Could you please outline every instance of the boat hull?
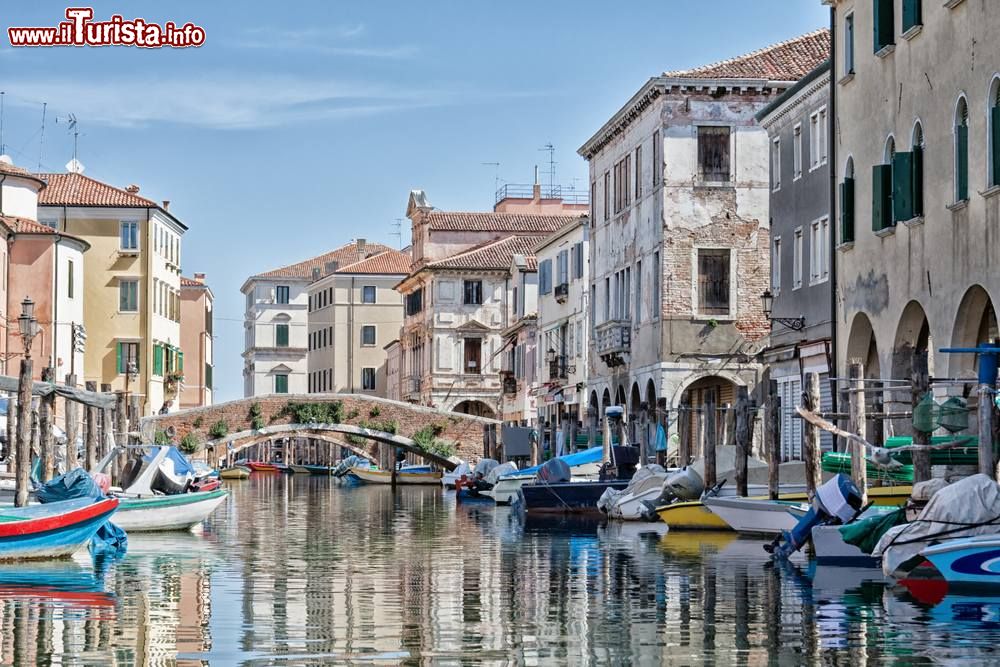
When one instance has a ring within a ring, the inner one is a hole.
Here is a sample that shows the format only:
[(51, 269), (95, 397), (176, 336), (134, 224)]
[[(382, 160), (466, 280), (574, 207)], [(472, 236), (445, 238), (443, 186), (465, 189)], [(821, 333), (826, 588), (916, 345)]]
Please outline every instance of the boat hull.
[(183, 530), (188, 530), (209, 517), (228, 496), (228, 492), (223, 489), (209, 492), (179, 494), (172, 496), (156, 496), (145, 498), (122, 498), (120, 508), (115, 518), (115, 523), (127, 532), (149, 532)]
[[(773, 536), (794, 529), (802, 516), (809, 509), (791, 501), (787, 502), (745, 498), (706, 498), (702, 502), (710, 511), (717, 515), (733, 529), (740, 534)], [(794, 510), (800, 510), (797, 514)]]
[(812, 528), (811, 535), (813, 550), (817, 564), (826, 565), (873, 568), (878, 566), (879, 559), (867, 554), (856, 546), (844, 542), (841, 534), (839, 525), (820, 525)]
[(662, 495), (662, 488), (654, 488), (638, 494), (629, 494), (619, 499), (611, 508), (608, 512), (609, 518), (630, 521), (638, 521), (643, 519), (649, 503), (653, 502)]
[(263, 462), (247, 462), (246, 465), (252, 472), (278, 472), (279, 468), (275, 464)]
[(289, 467), (292, 473), (299, 474), (310, 474), (309, 470), (306, 466), (302, 465), (290, 465)]
[[(396, 472), (396, 484), (413, 485), (441, 485), (441, 472), (422, 472), (418, 473), (404, 472)], [(359, 468), (352, 468), (347, 475), (352, 476), (362, 483), (388, 485), (392, 483), (392, 475), (391, 471), (373, 470), (366, 470)]]
[(114, 515), (119, 504), (117, 499), (111, 498), (98, 501), (91, 499), (75, 499), (42, 505), (32, 505), (22, 508), (13, 508), (3, 511), (1, 516), (19, 519), (0, 522), (0, 561), (48, 559), (68, 557), (87, 545), (101, 526)]
[(606, 489), (624, 490), (628, 485), (629, 480), (611, 480), (609, 481), (565, 482), (552, 484), (538, 483), (524, 484), (520, 490), (526, 512), (532, 513), (579, 513), (590, 512), (599, 513), (597, 502)]
[(924, 549), (920, 554), (931, 562), (945, 580), (951, 585), (966, 586), (970, 585), (995, 587), (1000, 586), (1000, 536), (994, 534), (948, 540)]
[(219, 477), (222, 479), (247, 479), (250, 475), (250, 469), (243, 466), (235, 466), (233, 467), (224, 469), (219, 472)]
[(508, 505), (513, 503), (520, 497), (521, 489), (525, 484), (534, 483), (536, 477), (532, 476), (524, 476), (522, 477), (509, 477), (499, 479), (494, 487), (489, 493), (497, 504), (502, 505)]
[(656, 508), (656, 512), (660, 518), (664, 522), (673, 530), (712, 531), (732, 531), (731, 527), (721, 518), (712, 512), (700, 501), (687, 501), (674, 503)]

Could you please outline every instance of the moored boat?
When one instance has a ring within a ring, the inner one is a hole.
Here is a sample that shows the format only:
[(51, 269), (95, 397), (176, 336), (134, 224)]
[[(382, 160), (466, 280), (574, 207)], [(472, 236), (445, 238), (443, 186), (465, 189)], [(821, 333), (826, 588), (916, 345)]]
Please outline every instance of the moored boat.
[(700, 501), (683, 501), (657, 507), (655, 511), (660, 518), (664, 522), (673, 530), (712, 531), (732, 531), (731, 527), (720, 517), (712, 512)]
[[(494, 486), (487, 494), (492, 496), (497, 504), (503, 505), (512, 503), (520, 497), (520, 490), (526, 484), (534, 483), (540, 466), (534, 466), (508, 474), (501, 475)], [(582, 451), (558, 457), (568, 464), (573, 481), (583, 481), (587, 478), (597, 477), (599, 469), (603, 456), (603, 446), (595, 446)]]
[(661, 466), (653, 464), (642, 468), (634, 475), (629, 484), (623, 491), (607, 490), (598, 502), (598, 508), (607, 514), (609, 518), (627, 520), (636, 520), (643, 519), (648, 517), (655, 520), (656, 516), (652, 509), (654, 502), (660, 498), (663, 493), (663, 484), (668, 474)]
[(267, 462), (255, 461), (248, 461), (245, 465), (253, 472), (277, 472), (279, 469), (275, 464)]
[(307, 464), (303, 466), (311, 475), (319, 475), (328, 476), (333, 472), (333, 468), (329, 466), (321, 465)]
[(454, 489), (457, 481), (464, 475), (468, 475), (470, 473), (471, 469), (467, 462), (461, 460), (453, 470), (443, 473), (442, 478), (442, 485), (447, 489)]
[(170, 495), (156, 495), (145, 497), (136, 497), (120, 496), (119, 510), (115, 516), (115, 524), (122, 528), (127, 532), (148, 532), (178, 530), (188, 530), (209, 517), (228, 496), (228, 490), (218, 489), (213, 491), (203, 492), (193, 492)]
[(930, 561), (949, 585), (968, 586), (1000, 586), (1000, 535), (988, 534), (947, 540), (923, 549), (919, 554)]
[[(388, 485), (392, 483), (392, 472), (389, 471), (358, 467), (353, 467), (348, 471), (347, 475), (363, 483)], [(439, 485), (441, 480), (441, 472), (420, 472), (396, 471), (396, 483), (408, 485)]]
[(102, 525), (115, 513), (120, 503), (114, 498), (95, 500), (91, 498), (75, 498), (68, 500), (16, 508), (6, 508), (0, 511), (0, 560), (29, 560), (68, 557), (88, 544)]
[(308, 467), (304, 465), (293, 464), (289, 466), (291, 473), (302, 474), (310, 474)]
[(745, 498), (708, 497), (703, 499), (703, 504), (712, 512), (717, 515), (736, 532), (747, 535), (777, 535), (793, 529), (809, 509), (808, 504), (792, 501)]
[(245, 479), (249, 477), (251, 472), (250, 468), (240, 465), (222, 469), (219, 473), (220, 478), (232, 480), (233, 479)]

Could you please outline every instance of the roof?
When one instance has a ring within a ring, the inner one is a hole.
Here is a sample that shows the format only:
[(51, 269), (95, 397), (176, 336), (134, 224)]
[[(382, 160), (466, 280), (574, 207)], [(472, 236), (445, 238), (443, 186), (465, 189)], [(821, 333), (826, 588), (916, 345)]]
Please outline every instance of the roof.
[(428, 264), (427, 268), (438, 269), (509, 270), (515, 254), (533, 256), (533, 248), (537, 241), (536, 236), (516, 235), (501, 239), (487, 242), (451, 256)]
[(180, 279), (180, 287), (195, 287), (206, 288), (209, 286), (203, 281), (197, 280), (181, 276)]
[(26, 169), (18, 167), (7, 161), (9, 158), (0, 159), (0, 174), (19, 177), (29, 179), (38, 182), (44, 189), (45, 183), (41, 178)]
[(326, 265), (332, 262), (337, 262), (338, 268), (357, 263), (376, 254), (391, 250), (393, 248), (377, 243), (366, 243), (360, 246), (357, 241), (351, 241), (345, 245), (323, 254), (306, 260), (251, 276), (250, 279), (287, 278), (312, 280), (313, 269), (319, 269), (322, 273), (326, 273)]
[(521, 234), (547, 234), (555, 231), (564, 226), (569, 218), (581, 217), (585, 214), (578, 212), (546, 215), (499, 212), (454, 212), (430, 211), (425, 216), (430, 231), (465, 231), (488, 232), (505, 232)]
[(81, 174), (75, 173), (42, 173), (35, 175), (47, 182), (47, 186), (39, 195), (38, 204), (42, 206), (48, 205), (71, 206), (161, 208), (156, 202)]
[(25, 234), (50, 235), (72, 240), (82, 244), (85, 250), (91, 247), (88, 242), (78, 237), (58, 231), (49, 226), (27, 218), (12, 216), (0, 216), (0, 222), (15, 234)]
[(830, 69), (830, 61), (828, 58), (800, 80), (793, 86), (789, 88), (766, 106), (755, 115), (756, 121), (761, 122), (788, 101), (796, 97), (801, 91), (809, 86), (813, 82), (823, 77)]
[(336, 273), (361, 274), (379, 274), (406, 275), (410, 272), (411, 258), (409, 254), (393, 249), (389, 249), (383, 252), (371, 256), (362, 260), (338, 269)]
[(665, 72), (663, 76), (669, 78), (696, 79), (757, 79), (771, 81), (796, 81), (805, 76), (830, 57), (831, 40), (829, 29), (823, 28), (746, 54), (718, 62), (690, 69)]

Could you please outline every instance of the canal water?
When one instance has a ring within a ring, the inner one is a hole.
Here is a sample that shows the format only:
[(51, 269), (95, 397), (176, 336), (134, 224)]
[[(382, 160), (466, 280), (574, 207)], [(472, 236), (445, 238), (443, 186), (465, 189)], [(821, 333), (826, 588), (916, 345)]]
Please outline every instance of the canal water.
[(121, 665), (410, 664), (522, 664), (526, 665), (657, 664), (832, 664), (995, 663), (1000, 639), (1000, 598), (948, 597), (932, 606), (874, 580), (873, 571), (812, 567), (803, 559), (781, 568), (769, 567), (760, 543), (722, 534), (668, 534), (651, 526), (529, 520), (503, 507), (455, 504), (454, 496), (435, 488), (343, 488), (327, 478), (254, 474), (250, 480), (233, 482), (229, 502), (197, 533), (130, 537), (129, 555), (117, 562), (94, 562), (88, 557), (55, 564), (0, 566), (0, 660), (5, 664)]

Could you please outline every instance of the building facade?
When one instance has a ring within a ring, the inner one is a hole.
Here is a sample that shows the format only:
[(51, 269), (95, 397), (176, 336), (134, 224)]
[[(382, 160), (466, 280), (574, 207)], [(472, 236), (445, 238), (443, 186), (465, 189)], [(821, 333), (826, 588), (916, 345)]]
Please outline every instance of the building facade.
[[(820, 373), (821, 406), (825, 411), (831, 407), (830, 367), (832, 332), (832, 290), (834, 282), (831, 269), (832, 231), (830, 212), (829, 120), (832, 113), (829, 102), (830, 66), (825, 62), (757, 114), (758, 121), (768, 134), (770, 149), (771, 316), (772, 320), (769, 343), (763, 355), (770, 379), (776, 381), (778, 394), (782, 400), (781, 448), (783, 460), (801, 459), (802, 422), (794, 416), (794, 406), (799, 404), (805, 372)], [(821, 445), (827, 449), (833, 442), (824, 430)]]
[(390, 249), (380, 244), (367, 244), (363, 238), (316, 257), (249, 277), (240, 288), (245, 300), (244, 331), (245, 335), (244, 360), (244, 395), (248, 397), (276, 393), (308, 393), (308, 343), (309, 313), (308, 286), (314, 279), (315, 271), (327, 273), (362, 260), (369, 256)]
[(195, 273), (193, 278), (181, 277), (180, 307), (181, 313), (181, 348), (185, 356), (186, 364), (180, 399), (180, 408), (204, 407), (213, 403), (214, 339), (214, 295), (205, 281), (205, 273)]
[(653, 408), (659, 404), (670, 409), (699, 405), (711, 396), (717, 405), (732, 402), (736, 386), (756, 387), (761, 371), (755, 357), (769, 328), (760, 297), (769, 285), (768, 179), (768, 137), (753, 115), (829, 57), (829, 32), (821, 30), (738, 58), (690, 70), (671, 72), (650, 79), (578, 152), (589, 162), (591, 195), (590, 284), (591, 341), (588, 398), (592, 429), (608, 404), (624, 405), (633, 423), (645, 424), (639, 437), (650, 438)]
[(324, 275), (317, 269), (315, 273), (316, 279), (308, 285), (308, 371), (307, 386), (309, 393), (368, 393), (387, 398), (390, 392), (386, 346), (398, 338), (403, 319), (402, 296), (393, 288), (409, 273), (410, 257), (406, 252), (387, 249), (354, 263), (339, 267)]
[[(976, 358), (967, 354), (938, 355), (942, 347), (970, 347), (998, 338), (996, 307), (1000, 294), (1000, 275), (996, 270), (996, 222), (1000, 217), (1000, 48), (992, 37), (1000, 26), (1000, 6), (985, 1), (915, 2), (908, 0), (861, 2), (841, 0), (827, 2), (833, 8), (836, 32), (834, 71), (838, 139), (835, 168), (838, 187), (836, 214), (839, 224), (836, 258), (838, 269), (838, 364), (843, 375), (849, 362), (861, 361), (866, 377), (909, 379), (915, 353), (927, 357), (931, 377), (974, 378)], [(888, 393), (881, 397), (888, 413), (910, 404), (910, 396)], [(876, 421), (867, 434), (871, 442), (883, 438), (883, 425)]]
[(384, 348), (386, 356), (386, 393), (385, 397), (390, 400), (399, 401), (403, 401), (402, 392), (402, 348), (398, 338), (389, 342)]
[(547, 424), (550, 430), (566, 434), (572, 443), (586, 422), (586, 390), (590, 331), (589, 320), (590, 251), (589, 246), (590, 223), (588, 219), (582, 218), (570, 222), (557, 232), (540, 242), (535, 250), (539, 268), (540, 284), (538, 303), (539, 354), (537, 360), (537, 370), (540, 383), (540, 394), (537, 408), (539, 421)]
[(507, 424), (517, 426), (535, 426), (537, 417), (538, 385), (537, 359), (538, 280), (537, 261), (533, 255), (515, 254), (512, 259), (505, 292), (507, 325), (501, 333), (504, 347), (501, 375), (502, 398), (500, 419)]
[[(133, 185), (120, 189), (77, 172), (37, 174), (47, 185), (38, 195), (38, 221), (62, 234), (68, 234), (89, 244), (81, 286), (87, 306), (81, 311), (86, 332), (84, 371), (78, 381), (110, 385), (113, 391), (124, 390), (139, 398), (142, 414), (178, 409), (178, 395), (183, 369), (183, 354), (180, 348), (180, 281), (181, 241), (187, 227), (169, 211), (169, 201), (160, 204), (139, 195), (139, 187)], [(63, 335), (69, 339), (69, 326)]]

